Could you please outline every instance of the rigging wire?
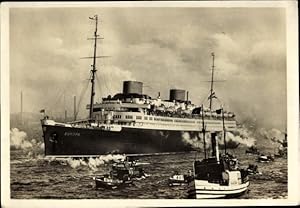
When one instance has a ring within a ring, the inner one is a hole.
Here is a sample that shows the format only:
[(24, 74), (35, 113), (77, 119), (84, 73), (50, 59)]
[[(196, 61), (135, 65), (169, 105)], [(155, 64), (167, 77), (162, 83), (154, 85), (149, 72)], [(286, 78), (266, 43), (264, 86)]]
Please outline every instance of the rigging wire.
[(217, 97), (216, 98), (218, 102), (219, 100), (220, 105), (224, 107), (225, 104)]
[[(111, 93), (112, 95), (112, 90), (110, 89), (112, 89), (111, 85), (108, 85), (108, 83), (112, 83), (108, 81), (107, 83), (107, 77), (106, 79), (107, 75), (106, 77), (104, 73), (102, 77), (104, 78), (102, 78), (105, 86), (107, 89), (110, 95)], [(109, 71), (109, 73), (108, 77), (113, 77), (113, 75), (111, 71)]]
[[(207, 104), (209, 100), (206, 98), (210, 96), (210, 92), (206, 95), (208, 96), (205, 96), (201, 102), (201, 103), (206, 104)], [(213, 99), (215, 99), (219, 102), (222, 107), (224, 104), (218, 97), (213, 97)]]
[(111, 87), (108, 86), (107, 81), (103, 75), (103, 81), (105, 85), (105, 86), (107, 89), (110, 95), (111, 93), (112, 95)]
[(210, 94), (210, 92), (206, 95), (208, 96), (205, 96), (201, 102), (201, 104), (206, 104), (208, 102), (207, 98)]
[[(77, 118), (79, 111), (80, 108), (79, 108), (81, 104), (83, 98), (87, 91), (88, 85), (89, 87), (90, 78), (86, 81), (89, 81), (85, 84), (87, 85), (83, 88), (82, 89), (79, 99), (77, 106), (77, 111), (75, 113), (75, 117)], [(90, 76), (91, 78), (91, 74), (90, 72)]]
[[(61, 90), (58, 89), (57, 91), (59, 91), (59, 96), (57, 96), (55, 102), (51, 105), (50, 103), (49, 110), (52, 111), (51, 109), (57, 109), (57, 105), (62, 102), (62, 99), (64, 98), (62, 98), (66, 91), (66, 89), (70, 89), (71, 83), (72, 85), (72, 80), (70, 80), (64, 85), (63, 90), (59, 89)], [(58, 94), (57, 92), (56, 95)]]
[[(99, 83), (105, 83), (104, 84), (104, 85), (110, 95), (111, 93), (111, 88), (109, 88), (106, 80), (104, 76), (101, 76), (100, 78), (97, 76), (97, 73), (96, 75), (96, 79), (99, 84), (99, 89), (101, 89), (101, 84)], [(102, 80), (102, 82), (100, 82), (100, 79)], [(101, 78), (102, 77), (104, 77), (102, 79)]]
[(95, 74), (96, 80), (97, 81), (96, 84), (98, 88), (100, 96), (104, 94), (104, 93), (101, 87), (101, 82), (100, 82), (97, 74)]

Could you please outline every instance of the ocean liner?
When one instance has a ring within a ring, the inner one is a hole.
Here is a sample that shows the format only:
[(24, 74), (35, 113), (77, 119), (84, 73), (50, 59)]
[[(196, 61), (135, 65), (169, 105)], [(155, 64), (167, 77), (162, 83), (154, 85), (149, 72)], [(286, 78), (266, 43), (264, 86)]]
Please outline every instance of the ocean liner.
[[(205, 108), (201, 106), (193, 104), (188, 98), (188, 91), (180, 89), (171, 89), (170, 92), (169, 100), (161, 100), (159, 92), (157, 97), (153, 98), (147, 95), (143, 94), (143, 83), (136, 81), (123, 81), (123, 92), (115, 95), (102, 98), (101, 102), (94, 102), (95, 92), (94, 88), (96, 68), (96, 59), (103, 56), (97, 56), (97, 39), (99, 39), (97, 32), (98, 18), (96, 14), (91, 20), (95, 21), (94, 44), (93, 62), (91, 72), (91, 91), (90, 104), (86, 105), (89, 111), (89, 115), (87, 119), (63, 123), (52, 120), (46, 114), (41, 121), (45, 148), (45, 155), (50, 156), (63, 157), (67, 156), (80, 157), (88, 157), (112, 153), (116, 153), (132, 155), (137, 154), (149, 154), (193, 151), (195, 148), (189, 140), (199, 138), (204, 128), (206, 132), (214, 133), (223, 132), (225, 127), (227, 131), (234, 131), (236, 127), (235, 115), (230, 112), (224, 112), (222, 117), (216, 110), (212, 110), (212, 102), (215, 97), (215, 93), (213, 89), (214, 55), (212, 53), (212, 73), (211, 86), (209, 99), (209, 107)], [(222, 124), (224, 121), (224, 128)]]

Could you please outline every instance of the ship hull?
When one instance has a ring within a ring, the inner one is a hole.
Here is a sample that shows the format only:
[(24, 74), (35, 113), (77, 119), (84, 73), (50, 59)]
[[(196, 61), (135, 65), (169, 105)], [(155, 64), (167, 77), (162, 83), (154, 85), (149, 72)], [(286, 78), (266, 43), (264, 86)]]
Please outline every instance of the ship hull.
[(106, 154), (148, 154), (161, 153), (184, 152), (193, 151), (194, 147), (183, 138), (184, 134), (188, 134), (191, 139), (199, 136), (199, 132), (195, 131), (186, 132), (182, 131), (168, 130), (138, 129), (128, 128), (122, 128), (122, 130), (118, 132), (108, 131), (90, 128), (80, 128), (60, 126), (43, 125), (43, 134), (45, 146), (45, 156), (94, 156)]

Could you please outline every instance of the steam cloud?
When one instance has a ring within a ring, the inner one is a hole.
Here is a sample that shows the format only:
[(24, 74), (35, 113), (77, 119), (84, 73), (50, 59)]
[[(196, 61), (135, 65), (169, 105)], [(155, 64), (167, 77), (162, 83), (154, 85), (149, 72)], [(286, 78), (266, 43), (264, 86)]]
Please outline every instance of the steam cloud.
[(70, 158), (66, 159), (67, 164), (71, 167), (75, 169), (80, 167), (85, 166), (93, 170), (94, 171), (98, 170), (98, 167), (105, 164), (105, 163), (123, 161), (121, 160), (125, 160), (126, 156), (124, 155), (114, 155), (108, 154), (110, 155), (105, 155), (94, 158), (88, 158), (87, 160), (81, 159)]
[(263, 137), (274, 143), (278, 144), (282, 144), (284, 141), (285, 137), (285, 133), (277, 129), (273, 128), (269, 130), (267, 130), (263, 128), (261, 128), (258, 133)]
[(246, 147), (254, 146), (256, 142), (256, 139), (250, 136), (247, 130), (243, 129), (241, 129), (236, 135), (230, 132), (226, 132), (226, 137), (227, 141), (231, 141), (236, 143), (238, 144), (242, 144), (248, 146)]
[[(249, 147), (255, 145), (256, 141), (256, 139), (251, 135), (254, 133), (252, 133), (244, 127), (241, 128), (238, 128), (236, 132), (226, 132), (226, 142), (233, 144), (237, 144), (233, 146), (237, 146), (238, 144), (242, 144), (245, 145)], [(184, 143), (192, 145), (192, 147), (197, 148), (202, 148), (203, 146), (203, 137), (202, 133), (196, 134), (198, 135), (193, 136), (188, 132), (183, 132), (182, 135), (182, 139)], [(218, 135), (218, 142), (220, 145), (224, 145), (223, 134), (221, 133), (219, 134)], [(208, 132), (206, 135), (206, 144), (208, 148), (211, 143), (210, 139), (210, 135)]]
[(10, 132), (11, 139), (10, 141), (10, 145), (12, 148), (19, 149), (23, 149), (32, 148), (33, 145), (28, 141), (25, 139), (27, 136), (26, 132), (20, 131), (16, 128), (13, 128)]
[(261, 128), (259, 132), (261, 135), (268, 139), (272, 140), (274, 142), (282, 143), (285, 137), (284, 133), (279, 130), (274, 128), (269, 130), (267, 130), (263, 128)]
[(197, 138), (197, 136), (194, 136), (192, 139), (190, 133), (188, 132), (182, 132), (182, 139), (184, 143), (192, 145), (193, 148), (199, 148), (201, 146), (201, 142), (202, 140), (199, 134)]
[(34, 157), (32, 158), (40, 157), (44, 149), (44, 143), (35, 139), (31, 139), (31, 140), (27, 137), (27, 133), (23, 131), (21, 131), (17, 128), (13, 128), (10, 132), (10, 148), (13, 150), (23, 150), (24, 153), (27, 154), (28, 157)]

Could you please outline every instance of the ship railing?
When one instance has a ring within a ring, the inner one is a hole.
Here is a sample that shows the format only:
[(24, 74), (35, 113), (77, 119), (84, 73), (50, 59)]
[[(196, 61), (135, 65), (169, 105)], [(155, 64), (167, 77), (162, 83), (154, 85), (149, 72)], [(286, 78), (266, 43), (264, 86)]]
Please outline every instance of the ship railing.
[(79, 120), (68, 122), (67, 123), (72, 125), (79, 124), (87, 124), (91, 122), (91, 120), (89, 119), (83, 119)]
[[(152, 111), (154, 112), (150, 112), (149, 115), (160, 116), (166, 117), (181, 118), (192, 118), (197, 119), (197, 118), (201, 119), (201, 114), (182, 114), (166, 112), (158, 112)], [(205, 119), (212, 120), (222, 120), (222, 116), (209, 115), (205, 114), (204, 117)], [(234, 121), (235, 116), (233, 115), (231, 116), (229, 116), (225, 117), (225, 119), (230, 121)]]

